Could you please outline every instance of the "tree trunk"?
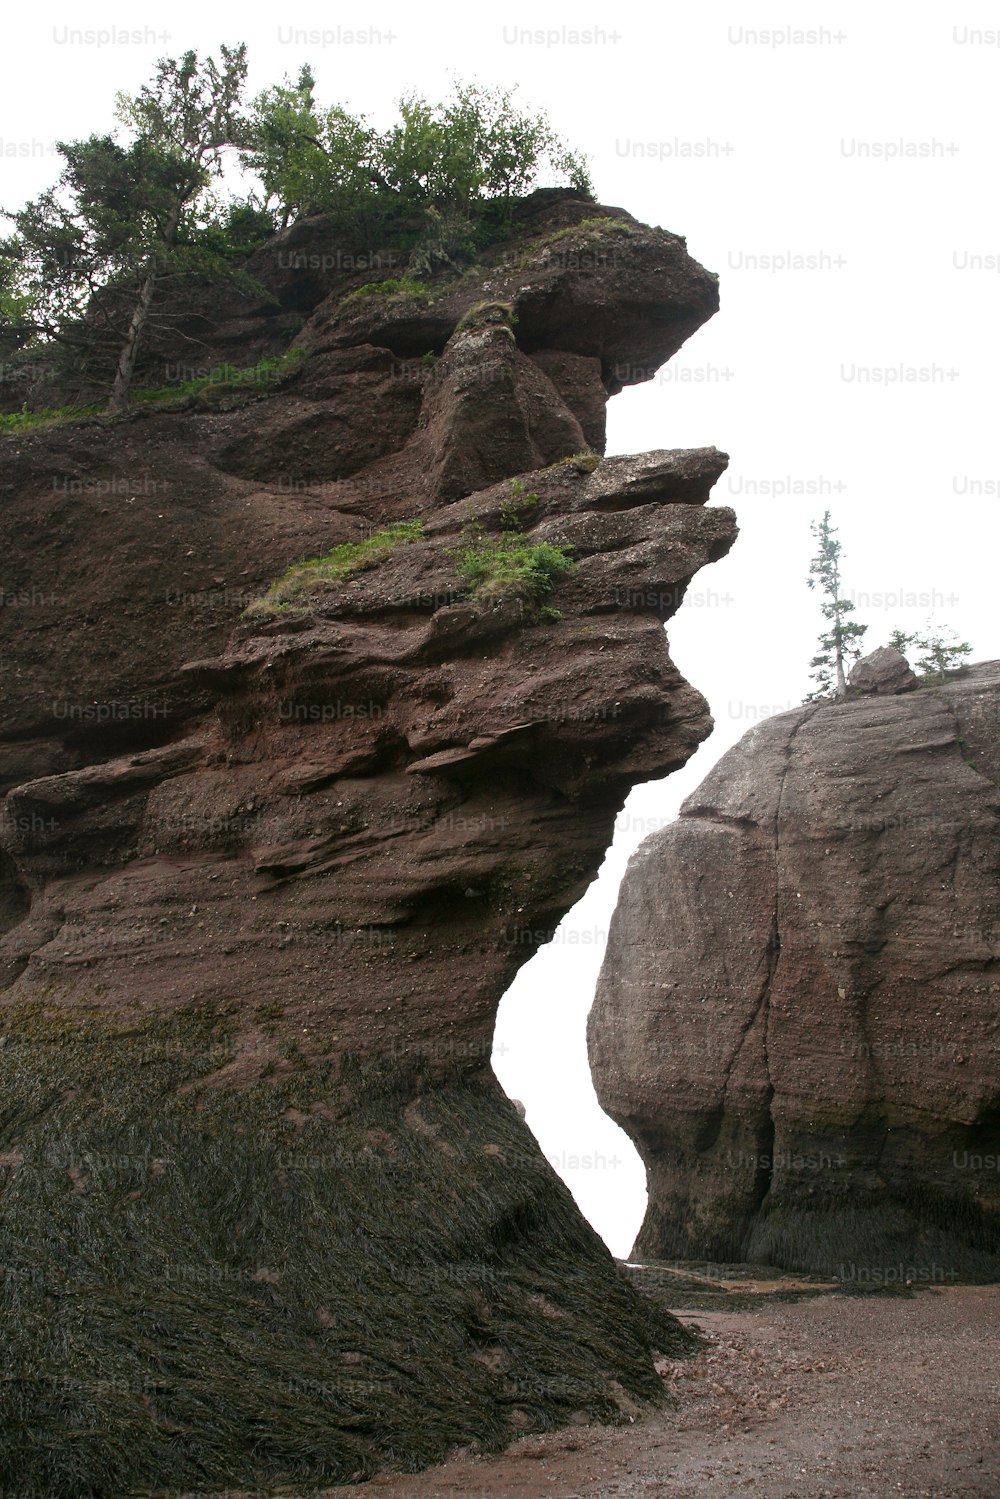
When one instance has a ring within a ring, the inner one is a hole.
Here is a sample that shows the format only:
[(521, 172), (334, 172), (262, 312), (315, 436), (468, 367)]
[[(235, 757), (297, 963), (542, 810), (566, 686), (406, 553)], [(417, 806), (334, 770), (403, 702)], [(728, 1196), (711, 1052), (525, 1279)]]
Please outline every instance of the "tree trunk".
[[(127, 407), (139, 348), (149, 315), (157, 279), (156, 254), (155, 249), (146, 271), (133, 312), (125, 342), (120, 352), (108, 408), (110, 413), (119, 413)], [(169, 248), (175, 241), (184, 202), (178, 201), (172, 209), (160, 243)]]
[(144, 278), (131, 320), (125, 343), (120, 352), (108, 408), (111, 413), (122, 412), (127, 406), (141, 337), (149, 314), (156, 282), (156, 268), (151, 267)]
[(837, 684), (836, 691), (837, 696), (843, 696), (846, 692), (846, 680), (843, 661), (843, 654), (842, 645), (838, 637), (835, 643), (835, 658), (836, 680)]

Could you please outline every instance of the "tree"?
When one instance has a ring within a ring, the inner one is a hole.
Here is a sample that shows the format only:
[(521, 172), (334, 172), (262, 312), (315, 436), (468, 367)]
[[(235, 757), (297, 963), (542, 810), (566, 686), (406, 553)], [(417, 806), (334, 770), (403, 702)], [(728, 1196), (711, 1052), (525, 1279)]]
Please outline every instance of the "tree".
[(121, 351), (109, 405), (111, 410), (121, 410), (127, 402), (140, 341), (144, 332), (160, 268), (176, 266), (186, 212), (191, 217), (199, 197), (222, 172), (225, 147), (241, 144), (246, 128), (239, 109), (247, 68), (245, 43), (235, 48), (221, 47), (222, 68), (210, 56), (200, 68), (195, 50), (186, 51), (179, 64), (173, 59), (160, 59), (154, 84), (144, 86), (136, 97), (118, 94), (118, 118), (138, 132), (138, 143), (159, 166), (159, 190), (149, 201), (149, 211), (140, 225), (136, 248), (142, 257), (140, 285), (126, 339)]
[[(332, 213), (374, 248), (382, 235), (420, 277), (455, 268), (502, 229), (514, 198), (527, 191), (544, 170), (591, 194), (584, 160), (558, 140), (546, 117), (516, 108), (512, 91), (458, 83), (449, 101), (435, 105), (412, 93), (400, 102), (400, 122), (382, 133), (338, 105), (318, 107), (313, 73), (304, 65), (295, 80), (265, 89), (245, 111), (246, 49), (242, 43), (200, 63), (196, 52), (159, 60), (154, 79), (135, 96), (117, 95), (116, 118), (129, 133), (125, 144), (112, 133), (57, 144), (64, 164), (55, 186), (7, 217), (16, 231), (0, 243), (0, 352), (42, 356), (67, 385), (88, 388), (111, 377), (110, 411), (126, 408), (140, 356), (150, 359), (159, 329), (174, 322), (173, 339), (182, 334), (190, 306), (178, 293), (184, 278), (224, 279), (259, 296), (265, 293), (241, 267), (255, 245), (296, 218), (322, 211)], [(242, 169), (259, 174), (261, 193), (215, 195), (229, 149), (236, 150)]]
[(518, 110), (513, 101), (514, 89), (487, 89), (478, 84), (456, 83), (452, 100), (433, 106), (415, 92), (400, 100), (401, 121), (383, 138), (383, 174), (388, 185), (415, 204), (427, 202), (468, 212), (489, 199), (508, 202), (533, 186), (544, 167), (588, 196), (592, 190), (583, 157), (569, 149), (554, 132), (544, 111), (536, 114)]
[(855, 660), (861, 653), (858, 643), (869, 628), (846, 618), (855, 609), (852, 601), (841, 596), (841, 566), (842, 545), (836, 538), (836, 529), (832, 526), (830, 512), (826, 510), (821, 521), (812, 523), (811, 531), (818, 544), (818, 550), (810, 565), (807, 586), (811, 589), (818, 588), (826, 598), (820, 609), (830, 628), (819, 637), (820, 650), (809, 664), (818, 688), (805, 699), (810, 701), (833, 692), (840, 697), (846, 690), (845, 659)]
[(315, 212), (355, 213), (379, 209), (397, 216), (434, 210), (437, 226), (443, 217), (469, 217), (490, 201), (506, 203), (530, 189), (543, 169), (589, 195), (592, 189), (583, 158), (569, 149), (554, 132), (545, 114), (518, 110), (513, 101), (514, 89), (486, 89), (480, 85), (456, 83), (451, 99), (435, 105), (413, 92), (399, 101), (400, 120), (382, 134), (338, 105), (322, 110), (315, 101), (315, 81), (309, 66), (302, 66), (295, 83), (288, 80), (261, 93), (253, 102), (247, 147), (241, 157), (244, 166), (258, 172), (269, 198), (280, 203), (283, 222)]
[(104, 287), (135, 281), (137, 228), (173, 186), (167, 164), (140, 141), (125, 149), (109, 135), (57, 145), (65, 163), (57, 184), (10, 217), (17, 232), (0, 246), (6, 271), (20, 291), (19, 304), (4, 317), (5, 334), (22, 342), (49, 341), (83, 355), (113, 338), (121, 347), (132, 317), (122, 324), (120, 298), (100, 298)]
[(32, 317), (32, 298), (30, 287), (26, 287), (23, 269), (16, 254), (4, 254), (4, 243), (0, 241), (0, 359), (5, 359), (29, 342), (33, 334)]
[(22, 295), (13, 327), (1, 302), (0, 319), (7, 335), (46, 340), (86, 349), (114, 340), (117, 355), (108, 409), (122, 411), (128, 401), (139, 351), (153, 312), (154, 297), (161, 282), (180, 275), (225, 270), (217, 249), (203, 233), (214, 215), (206, 190), (221, 173), (225, 148), (241, 141), (244, 125), (238, 107), (246, 73), (246, 48), (221, 48), (221, 67), (210, 57), (201, 65), (194, 50), (177, 60), (160, 59), (154, 81), (134, 97), (118, 94), (116, 118), (131, 129), (135, 138), (125, 147), (108, 134), (56, 145), (65, 162), (58, 184), (9, 217), (15, 224), (16, 235), (0, 244), (0, 283), (17, 274)]
[(275, 201), (282, 229), (294, 218), (330, 211), (351, 212), (376, 193), (390, 191), (379, 170), (380, 143), (376, 130), (337, 105), (320, 111), (314, 98), (315, 80), (309, 65), (302, 65), (296, 82), (273, 86), (259, 94), (253, 102), (240, 161), (244, 168), (255, 171), (262, 180), (268, 206)]
[(893, 631), (888, 644), (906, 656), (912, 646), (920, 653), (914, 663), (921, 674), (944, 681), (949, 671), (955, 670), (966, 664), (966, 659), (972, 652), (971, 643), (958, 641), (957, 632), (949, 628), (946, 635), (945, 630), (929, 621), (925, 633), (906, 633), (898, 629)]

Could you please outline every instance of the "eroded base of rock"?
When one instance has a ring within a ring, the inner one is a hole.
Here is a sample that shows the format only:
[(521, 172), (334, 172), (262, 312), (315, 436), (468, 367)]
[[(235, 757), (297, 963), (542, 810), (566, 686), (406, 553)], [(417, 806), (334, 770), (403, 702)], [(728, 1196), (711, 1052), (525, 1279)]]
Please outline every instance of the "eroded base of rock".
[(224, 1028), (193, 1013), (164, 1028), (135, 1024), (115, 1034), (63, 1012), (58, 1020), (25, 1013), (9, 1027), (0, 1054), (5, 1115), (18, 1143), (4, 1155), (5, 1252), (0, 1487), (66, 1499), (134, 1492), (345, 1481), (400, 1462), (412, 1469), (440, 1459), (455, 1445), (497, 1450), (519, 1434), (582, 1418), (620, 1420), (626, 1404), (659, 1398), (650, 1349), (686, 1346), (684, 1330), (635, 1296), (491, 1075), (425, 1082), (391, 1069), (344, 1067), (340, 1080), (308, 1066), (239, 1094), (195, 1085), (185, 1050), (225, 1049)]

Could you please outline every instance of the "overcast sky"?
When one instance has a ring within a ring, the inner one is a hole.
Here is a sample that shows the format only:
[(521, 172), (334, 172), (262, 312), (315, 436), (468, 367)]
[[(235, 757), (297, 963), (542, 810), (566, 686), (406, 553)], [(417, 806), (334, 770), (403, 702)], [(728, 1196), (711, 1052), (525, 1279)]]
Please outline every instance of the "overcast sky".
[(624, 391), (609, 406), (609, 453), (715, 444), (732, 456), (713, 501), (735, 507), (742, 532), (730, 558), (701, 573), (668, 633), (676, 663), (711, 702), (717, 729), (683, 772), (632, 793), (600, 879), (564, 922), (555, 942), (523, 970), (500, 1011), (497, 1070), (508, 1092), (523, 1099), (542, 1146), (615, 1253), (628, 1252), (644, 1211), (644, 1176), (633, 1148), (598, 1110), (589, 1081), (583, 1033), (610, 913), (627, 858), (646, 832), (672, 818), (680, 801), (754, 721), (802, 701), (821, 617), (805, 582), (813, 546), (809, 524), (829, 507), (845, 548), (844, 580), (874, 648), (896, 627), (955, 626), (980, 660), (1000, 656), (995, 580), (1000, 471), (996, 443), (1000, 230), (997, 189), (1000, 12), (984, 5), (881, 15), (856, 3), (772, 8), (730, 4), (656, 12), (628, 3), (451, 12), (433, 4), (366, 7), (308, 3), (265, 8), (179, 1), (155, 11), (139, 5), (18, 6), (6, 18), (0, 94), (1, 205), (13, 208), (54, 181), (59, 163), (52, 143), (110, 129), (115, 89), (134, 92), (151, 77), (158, 56), (247, 42), (251, 93), (310, 62), (320, 98), (388, 124), (399, 95), (414, 87), (433, 99), (446, 95), (452, 77), (518, 87), (523, 104), (546, 107), (557, 130), (589, 156), (599, 199), (687, 237), (690, 253), (721, 277), (722, 309), (649, 384)]

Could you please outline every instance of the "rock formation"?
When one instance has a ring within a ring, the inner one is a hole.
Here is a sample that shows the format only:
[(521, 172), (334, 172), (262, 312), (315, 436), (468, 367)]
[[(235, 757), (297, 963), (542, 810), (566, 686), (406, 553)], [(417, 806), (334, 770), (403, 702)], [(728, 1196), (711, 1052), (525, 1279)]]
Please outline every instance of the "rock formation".
[[(20, 432), (3, 440), (3, 677), (0, 941), (2, 1112), (0, 1203), (4, 1236), (0, 1488), (70, 1496), (345, 1480), (386, 1463), (417, 1468), (459, 1443), (499, 1447), (517, 1433), (588, 1415), (612, 1419), (660, 1390), (649, 1349), (681, 1334), (637, 1298), (552, 1171), (488, 1066), (496, 1006), (513, 977), (595, 876), (628, 787), (682, 764), (712, 727), (706, 703), (670, 663), (662, 627), (696, 571), (732, 545), (733, 513), (704, 505), (727, 459), (713, 449), (600, 460), (607, 395), (652, 373), (717, 306), (717, 286), (676, 237), (565, 194), (538, 194), (519, 206), (512, 236), (477, 267), (420, 295), (370, 293), (371, 274), (315, 271), (337, 260), (328, 221), (299, 225), (259, 254), (255, 271), (274, 301), (193, 309), (178, 338), (209, 341), (203, 362), (276, 353), (296, 311), (301, 358), (255, 390), (214, 381), (176, 405)], [(325, 555), (326, 577), (302, 568), (273, 589), (288, 567)], [(531, 573), (538, 555), (561, 567)]]
[[(763, 1262), (875, 1282), (996, 1278), (1000, 1262), (1000, 663), (990, 662), (921, 690), (814, 703), (759, 723), (727, 754), (683, 805), (677, 821), (644, 841), (627, 870), (589, 1025), (590, 1058), (601, 1104), (635, 1140), (649, 1171), (649, 1208), (634, 1251), (637, 1257)], [(875, 681), (886, 661), (868, 659), (851, 681)]]

